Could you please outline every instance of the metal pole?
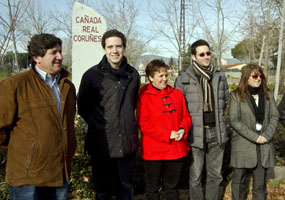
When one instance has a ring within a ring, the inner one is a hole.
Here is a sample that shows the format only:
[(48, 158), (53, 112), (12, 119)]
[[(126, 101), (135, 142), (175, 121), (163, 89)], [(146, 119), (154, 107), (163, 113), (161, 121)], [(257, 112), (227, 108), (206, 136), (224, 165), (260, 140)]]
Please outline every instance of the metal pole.
[(182, 70), (182, 58), (184, 57), (185, 53), (185, 0), (181, 0), (181, 4), (180, 17), (180, 22), (179, 39), (179, 70)]

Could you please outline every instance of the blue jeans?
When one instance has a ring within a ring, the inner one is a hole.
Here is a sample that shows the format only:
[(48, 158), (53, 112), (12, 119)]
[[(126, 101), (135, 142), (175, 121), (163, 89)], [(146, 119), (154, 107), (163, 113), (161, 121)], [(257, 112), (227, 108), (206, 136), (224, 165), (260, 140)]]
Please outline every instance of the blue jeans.
[(9, 186), (10, 200), (37, 200), (41, 199), (58, 200), (66, 200), (67, 198), (69, 185), (65, 179), (64, 181), (64, 185), (60, 187), (39, 187), (30, 185), (18, 186), (20, 187)]
[(96, 200), (111, 200), (113, 193), (113, 188), (115, 193), (117, 200), (133, 200), (133, 191), (132, 178), (133, 170), (135, 163), (135, 154), (129, 155), (122, 158), (101, 158), (91, 155), (91, 160), (92, 170), (95, 186), (96, 196)]
[(224, 145), (220, 146), (218, 142), (217, 131), (216, 133), (216, 128), (205, 129), (205, 142), (204, 149), (194, 148), (196, 147), (191, 147), (190, 156), (191, 161), (190, 166), (189, 184), (190, 194), (190, 200), (204, 200), (204, 198), (201, 181), (204, 164), (206, 165), (206, 177), (205, 200), (220, 200), (219, 187), (223, 179), (221, 172), (223, 160), (224, 150)]

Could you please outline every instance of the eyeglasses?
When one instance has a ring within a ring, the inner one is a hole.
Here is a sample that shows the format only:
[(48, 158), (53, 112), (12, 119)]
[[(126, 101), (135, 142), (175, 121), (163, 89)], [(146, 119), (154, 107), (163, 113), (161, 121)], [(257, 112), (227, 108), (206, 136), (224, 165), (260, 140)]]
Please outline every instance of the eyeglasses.
[(205, 52), (198, 54), (200, 57), (204, 57), (205, 55), (210, 56), (211, 54), (211, 52), (209, 52), (203, 53)]
[(264, 77), (264, 75), (262, 74), (253, 74), (249, 76), (253, 77), (252, 78), (256, 80), (258, 77), (262, 80)]

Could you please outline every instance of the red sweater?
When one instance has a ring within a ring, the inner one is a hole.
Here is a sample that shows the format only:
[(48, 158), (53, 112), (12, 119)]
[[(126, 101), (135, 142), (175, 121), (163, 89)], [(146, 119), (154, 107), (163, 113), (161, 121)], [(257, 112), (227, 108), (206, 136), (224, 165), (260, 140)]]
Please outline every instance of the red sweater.
[[(187, 139), (187, 135), (191, 125), (191, 119), (185, 103), (185, 99), (181, 91), (173, 88), (169, 85), (163, 90), (154, 89), (150, 83), (141, 88), (137, 109), (137, 117), (141, 132), (141, 157), (145, 160), (172, 160), (181, 158), (187, 155), (190, 149)], [(171, 130), (178, 131), (180, 127), (185, 130), (185, 134), (181, 140), (177, 141), (170, 139)]]

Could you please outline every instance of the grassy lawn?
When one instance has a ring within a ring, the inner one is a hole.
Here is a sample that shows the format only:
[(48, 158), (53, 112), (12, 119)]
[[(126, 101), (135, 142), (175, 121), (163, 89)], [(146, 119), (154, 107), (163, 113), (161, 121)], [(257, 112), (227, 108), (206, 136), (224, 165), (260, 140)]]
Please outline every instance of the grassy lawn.
[(7, 76), (7, 74), (5, 70), (4, 69), (0, 69), (0, 81), (5, 79)]

